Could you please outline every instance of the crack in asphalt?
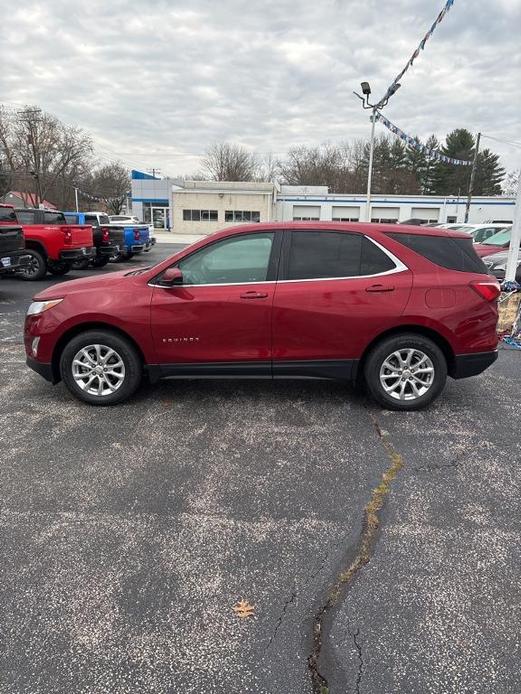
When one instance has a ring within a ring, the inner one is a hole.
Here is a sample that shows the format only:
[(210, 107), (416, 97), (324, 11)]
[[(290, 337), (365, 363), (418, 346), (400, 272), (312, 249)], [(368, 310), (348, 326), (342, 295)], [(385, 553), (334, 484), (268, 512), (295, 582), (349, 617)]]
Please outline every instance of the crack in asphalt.
[(293, 603), (297, 596), (296, 590), (293, 590), (289, 598), (286, 599), (276, 624), (272, 635), (270, 639), (266, 648), (266, 651), (268, 651), (275, 638), (279, 628), (283, 620), (289, 605)]
[(464, 451), (457, 456), (451, 461), (447, 463), (433, 463), (422, 466), (414, 467), (410, 469), (415, 472), (426, 471), (433, 471), (450, 468), (458, 468), (462, 460), (468, 452)]
[[(329, 694), (329, 687), (327, 679), (323, 676), (319, 669), (319, 662), (325, 635), (324, 621), (334, 607), (338, 605), (341, 597), (345, 596), (353, 580), (358, 573), (371, 559), (374, 553), (380, 522), (380, 513), (391, 490), (391, 485), (404, 464), (403, 458), (394, 448), (387, 433), (382, 430), (374, 414), (367, 410), (373, 426), (386, 452), (389, 462), (388, 466), (381, 476), (380, 482), (372, 491), (368, 502), (364, 508), (362, 523), (362, 530), (355, 555), (349, 565), (338, 574), (335, 581), (328, 591), (325, 601), (315, 615), (313, 626), (313, 647), (308, 659), (308, 666), (312, 684), (313, 694)], [(355, 690), (358, 694), (363, 670), (363, 663), (361, 649), (357, 640), (359, 629), (353, 637), (358, 653), (360, 662)]]
[(357, 639), (360, 632), (359, 628), (352, 634), (353, 638), (354, 644), (358, 654), (359, 664), (356, 683), (355, 688), (356, 694), (360, 694), (360, 687), (362, 679), (364, 663), (363, 658), (362, 648), (360, 644)]

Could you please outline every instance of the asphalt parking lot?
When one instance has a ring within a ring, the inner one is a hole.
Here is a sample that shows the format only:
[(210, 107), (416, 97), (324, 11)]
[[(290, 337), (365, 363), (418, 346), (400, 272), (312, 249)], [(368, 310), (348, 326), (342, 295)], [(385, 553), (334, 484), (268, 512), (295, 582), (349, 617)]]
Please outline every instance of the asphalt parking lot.
[[(521, 439), (520, 434), (521, 352), (503, 348), (495, 365), (478, 378), (448, 383), (445, 393), (430, 410), (417, 413), (384, 412), (347, 386), (328, 382), (174, 381), (144, 386), (130, 402), (112, 409), (92, 408), (73, 399), (63, 385), (51, 386), (25, 366), (21, 330), (25, 311), (33, 293), (56, 280), (38, 283), (0, 279), (0, 340), (2, 452), (0, 482), (0, 693), (57, 693), (311, 694), (327, 682), (331, 694), (519, 694), (519, 609)], [(146, 265), (172, 252), (173, 247), (163, 243), (127, 266)], [(232, 608), (242, 599), (254, 606), (250, 617), (241, 619)]]

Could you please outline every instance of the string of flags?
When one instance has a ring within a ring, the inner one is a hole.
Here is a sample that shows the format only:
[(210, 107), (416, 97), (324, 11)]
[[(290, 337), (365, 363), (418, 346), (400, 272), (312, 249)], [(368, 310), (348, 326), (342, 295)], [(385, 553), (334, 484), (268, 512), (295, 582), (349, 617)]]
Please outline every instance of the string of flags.
[(120, 200), (125, 197), (125, 195), (113, 197), (109, 197), (97, 195), (93, 195), (82, 190), (77, 187), (78, 194), (90, 201), (97, 202), (109, 202), (115, 200)]
[(383, 103), (387, 99), (391, 97), (396, 89), (396, 86), (404, 75), (413, 64), (420, 53), (425, 48), (425, 44), (432, 35), (437, 27), (441, 22), (454, 3), (455, 0), (447, 0), (445, 5), (438, 15), (436, 19), (421, 41), (419, 45), (410, 58), (401, 72), (399, 73), (391, 84), (384, 96), (378, 104), (378, 107), (381, 107)]
[(429, 149), (428, 147), (406, 133), (396, 126), (385, 117), (381, 113), (377, 111), (375, 115), (376, 120), (379, 121), (394, 134), (407, 144), (410, 147), (423, 153), (430, 158), (447, 164), (451, 164), (461, 166), (467, 166), (472, 165), (472, 161), (461, 160), (453, 158), (443, 154), (437, 150)]

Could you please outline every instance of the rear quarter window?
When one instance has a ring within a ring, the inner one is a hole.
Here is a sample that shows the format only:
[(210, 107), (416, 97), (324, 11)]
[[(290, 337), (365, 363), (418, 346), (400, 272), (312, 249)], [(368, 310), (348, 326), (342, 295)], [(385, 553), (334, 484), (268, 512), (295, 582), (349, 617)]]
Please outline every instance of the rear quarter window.
[(464, 272), (487, 274), (487, 268), (474, 250), (472, 238), (466, 239), (447, 237), (430, 236), (418, 234), (386, 233), (386, 235), (429, 260), (433, 263), (444, 268)]

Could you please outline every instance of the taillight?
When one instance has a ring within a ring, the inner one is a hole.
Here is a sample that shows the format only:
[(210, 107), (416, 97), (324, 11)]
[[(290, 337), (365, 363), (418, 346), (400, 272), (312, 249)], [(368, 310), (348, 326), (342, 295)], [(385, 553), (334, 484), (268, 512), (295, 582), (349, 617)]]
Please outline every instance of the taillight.
[(500, 288), (499, 283), (492, 280), (484, 280), (482, 281), (478, 280), (470, 283), (471, 288), (482, 298), (486, 301), (491, 302), (496, 300), (499, 296), (501, 292)]
[(134, 239), (137, 241), (141, 240), (140, 239), (140, 233), (139, 229), (134, 229)]
[(72, 242), (72, 232), (70, 229), (62, 228), (62, 231), (64, 235), (64, 242), (68, 244)]
[(104, 228), (102, 230), (102, 239), (104, 243), (108, 243), (110, 240), (110, 234), (108, 229)]

